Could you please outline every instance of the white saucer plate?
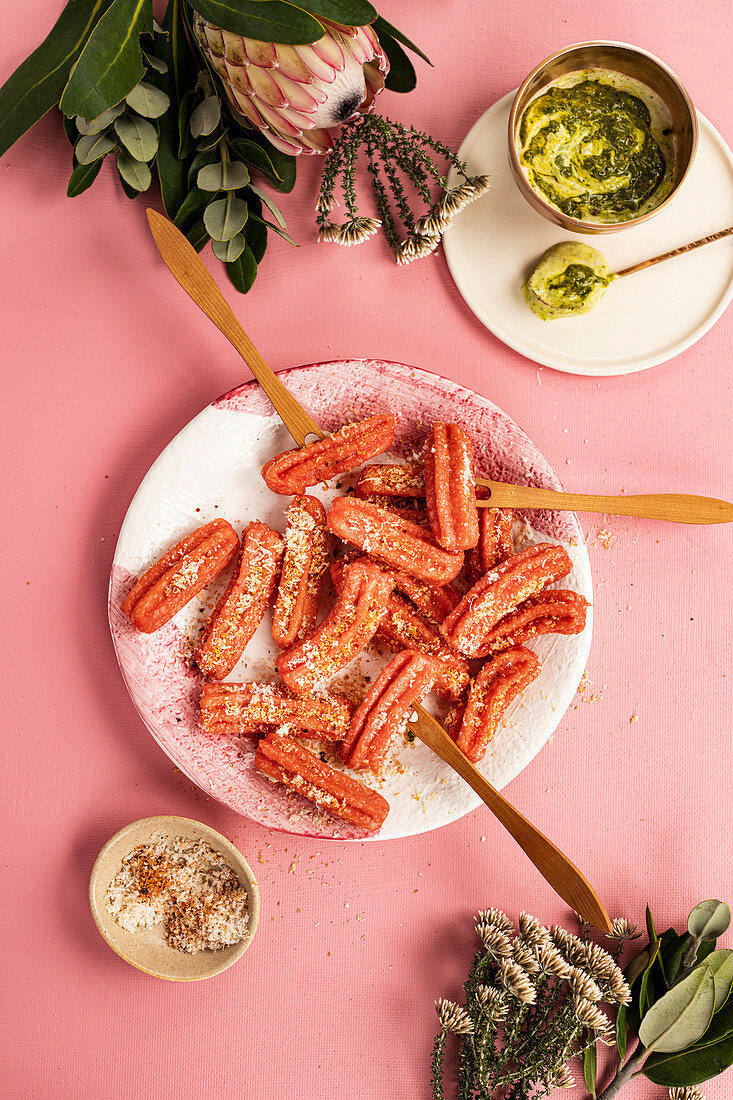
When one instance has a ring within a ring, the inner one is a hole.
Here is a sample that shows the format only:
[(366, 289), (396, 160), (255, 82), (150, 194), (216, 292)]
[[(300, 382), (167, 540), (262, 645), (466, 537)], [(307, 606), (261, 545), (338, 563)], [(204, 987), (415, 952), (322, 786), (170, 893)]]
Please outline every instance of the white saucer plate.
[(550, 223), (529, 206), (512, 179), (508, 161), (507, 132), (509, 111), (515, 92), (511, 92), (488, 109), (473, 126), (458, 152), (472, 173), (488, 173), (493, 181), (487, 194), (464, 209), (443, 238), (448, 266), (461, 295), (480, 321), (503, 342), (537, 363), (570, 373), (603, 376), (633, 373), (666, 362), (696, 343), (717, 321), (733, 297), (733, 239), (725, 239), (613, 283), (598, 306), (587, 315), (544, 322), (531, 313), (522, 297), (521, 284), (547, 247), (564, 240), (580, 240), (602, 251), (614, 271), (733, 225), (733, 154), (711, 123), (699, 113), (699, 142), (695, 161), (685, 183), (667, 208), (649, 221), (617, 234), (573, 235)]

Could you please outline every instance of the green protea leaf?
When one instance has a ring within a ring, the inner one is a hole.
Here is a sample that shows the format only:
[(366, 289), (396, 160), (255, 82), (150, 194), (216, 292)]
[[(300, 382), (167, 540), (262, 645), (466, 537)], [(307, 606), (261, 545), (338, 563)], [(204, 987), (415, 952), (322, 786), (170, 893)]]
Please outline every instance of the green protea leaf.
[(89, 122), (126, 97), (145, 74), (139, 35), (153, 31), (152, 0), (113, 0), (112, 4), (98, 22), (83, 48), (61, 97), (60, 106), (66, 115), (80, 115)]
[(76, 197), (89, 188), (96, 178), (102, 166), (103, 157), (87, 165), (77, 164), (72, 173), (67, 188), (67, 197)]
[(188, 158), (193, 148), (188, 122), (188, 113), (185, 117), (185, 133), (187, 141), (182, 144), (178, 121), (185, 111), (184, 104), (195, 104), (196, 96), (192, 89), (197, 80), (198, 64), (183, 30), (181, 15), (182, 0), (168, 0), (163, 23), (165, 35), (156, 40), (156, 50), (167, 65), (167, 72), (151, 74), (150, 80), (168, 96), (173, 107), (161, 117), (159, 124), (159, 145), (156, 167), (164, 208), (169, 217), (174, 218), (185, 199), (188, 189), (187, 182)]
[(69, 77), (70, 70), (77, 59), (90, 33), (110, 5), (111, 0), (69, 0), (61, 15), (44, 41), (19, 67), (0, 89), (0, 157), (4, 154), (12, 145), (58, 102)]
[(296, 6), (301, 7), (309, 13), (317, 17), (321, 17), (346, 26), (361, 26), (373, 23), (377, 17), (377, 10), (366, 0), (307, 0), (300, 6), (296, 0), (290, 0)]
[(324, 28), (318, 20), (300, 8), (280, 0), (189, 0), (190, 6), (211, 23), (231, 32), (262, 41), (295, 45), (311, 43), (324, 36)]
[(226, 264), (227, 273), (232, 283), (240, 293), (247, 293), (255, 282), (257, 273), (257, 264), (249, 246), (245, 248), (235, 262)]

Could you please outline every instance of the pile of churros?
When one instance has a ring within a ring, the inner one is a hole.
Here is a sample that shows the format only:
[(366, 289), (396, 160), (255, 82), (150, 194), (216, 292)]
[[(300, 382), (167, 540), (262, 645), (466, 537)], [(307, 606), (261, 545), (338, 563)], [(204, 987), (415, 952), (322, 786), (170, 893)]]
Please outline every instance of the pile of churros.
[[(543, 634), (578, 634), (585, 626), (587, 601), (575, 591), (547, 588), (572, 572), (572, 561), (563, 546), (541, 542), (514, 554), (511, 511), (477, 507), (472, 437), (457, 423), (435, 423), (426, 440), (422, 462), (364, 465), (352, 493), (335, 497), (328, 510), (305, 490), (353, 470), (392, 448), (396, 426), (393, 415), (379, 414), (345, 426), (323, 440), (275, 455), (261, 470), (270, 490), (289, 498), (284, 536), (260, 521), (248, 523), (240, 538), (227, 520), (215, 519), (186, 536), (136, 580), (122, 607), (135, 628), (147, 634), (157, 631), (233, 562), (233, 572), (200, 637), (193, 659), (206, 678), (201, 695), (201, 726), (209, 737), (257, 738), (255, 766), (264, 776), (302, 795), (324, 811), (368, 831), (379, 830), (389, 811), (388, 801), (356, 776), (333, 767), (301, 742), (319, 740), (338, 743), (342, 761), (353, 772), (379, 773), (417, 705), (432, 691), (452, 705), (445, 726), (470, 761), (480, 761), (510, 703), (540, 674), (540, 660), (524, 643)], [(225, 683), (271, 605), (273, 640), (281, 651), (275, 662), (279, 683)], [(395, 653), (356, 708), (326, 685), (375, 639)], [(322, 590), (328, 570), (338, 599), (321, 619)]]

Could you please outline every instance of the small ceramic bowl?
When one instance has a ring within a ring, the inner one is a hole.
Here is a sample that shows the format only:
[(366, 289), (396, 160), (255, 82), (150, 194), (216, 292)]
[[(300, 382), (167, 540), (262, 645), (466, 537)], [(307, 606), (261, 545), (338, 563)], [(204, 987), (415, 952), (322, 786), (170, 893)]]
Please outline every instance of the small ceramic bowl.
[[(667, 207), (679, 190), (694, 160), (698, 136), (696, 111), (688, 94), (675, 75), (654, 55), (627, 44), (599, 41), (572, 45), (548, 57), (532, 70), (518, 89), (510, 111), (508, 130), (509, 160), (512, 173), (521, 193), (533, 208), (547, 219), (571, 232), (593, 234), (616, 232), (648, 220)], [(635, 218), (624, 221), (603, 224), (574, 218), (563, 213), (532, 188), (519, 160), (518, 139), (520, 123), (525, 109), (533, 98), (559, 78), (584, 69), (605, 69), (620, 73), (645, 85), (658, 95), (669, 111), (674, 135), (676, 152), (671, 191), (659, 205)]]
[[(156, 816), (135, 821), (118, 832), (104, 846), (97, 857), (90, 877), (89, 896), (92, 915), (102, 936), (113, 950), (129, 964), (156, 977), (178, 981), (193, 981), (210, 977), (232, 966), (249, 947), (255, 934), (259, 918), (259, 889), (253, 873), (239, 851), (223, 836), (205, 824), (187, 818), (172, 816)], [(226, 860), (247, 890), (249, 918), (247, 933), (238, 944), (217, 950), (205, 950), (192, 955), (172, 948), (165, 942), (161, 928), (153, 928), (131, 933), (120, 926), (108, 912), (105, 901), (109, 885), (120, 870), (123, 859), (138, 845), (147, 843), (160, 834), (170, 838), (181, 837), (204, 840)]]

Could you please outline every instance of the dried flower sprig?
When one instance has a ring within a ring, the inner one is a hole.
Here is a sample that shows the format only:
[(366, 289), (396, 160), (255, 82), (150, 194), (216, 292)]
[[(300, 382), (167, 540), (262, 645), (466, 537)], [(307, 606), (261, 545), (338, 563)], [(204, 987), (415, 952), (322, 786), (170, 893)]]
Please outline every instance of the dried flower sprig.
[[(470, 176), (466, 165), (445, 145), (426, 133), (371, 113), (345, 125), (326, 157), (316, 208), (316, 219), (320, 240), (349, 245), (363, 242), (381, 227), (398, 263), (404, 265), (435, 251), (445, 231), (462, 209), (488, 189), (490, 180), (484, 175)], [(355, 182), (359, 152), (365, 152), (379, 218), (366, 217), (359, 214)], [(337, 187), (348, 218), (341, 224), (331, 219), (337, 204)], [(455, 187), (448, 188), (448, 173), (454, 168), (462, 180)], [(414, 203), (422, 204), (426, 211), (416, 218)], [(446, 167), (440, 168), (435, 159), (446, 162)]]
[(448, 1032), (459, 1037), (458, 1100), (494, 1100), (499, 1096), (517, 1100), (546, 1096), (555, 1088), (570, 1088), (574, 1083), (566, 1062), (593, 1046), (596, 1040), (611, 1041), (611, 1022), (599, 1005), (604, 1000), (609, 1004), (625, 1003), (631, 995), (621, 976), (621, 986), (614, 989), (617, 967), (612, 957), (595, 944), (584, 942), (560, 929), (549, 930), (530, 914), (520, 914), (518, 933), (505, 913), (492, 908), (477, 914), (476, 930), (481, 943), (464, 987), (465, 1007), (439, 1000), (436, 1006), (441, 1027), (433, 1049), (433, 1095), (436, 1100), (444, 1100), (444, 1061)]

